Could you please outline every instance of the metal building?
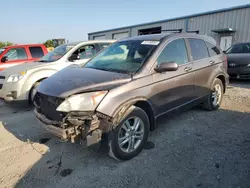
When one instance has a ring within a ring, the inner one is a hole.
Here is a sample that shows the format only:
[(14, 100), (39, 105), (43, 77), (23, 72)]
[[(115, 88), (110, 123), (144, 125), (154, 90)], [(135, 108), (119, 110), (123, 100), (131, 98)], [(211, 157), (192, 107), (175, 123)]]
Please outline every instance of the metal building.
[(214, 37), (223, 50), (227, 49), (229, 47), (233, 44), (239, 42), (250, 42), (250, 4), (240, 6), (228, 8), (212, 11), (196, 14), (153, 22), (135, 25), (124, 27), (101, 31), (96, 32), (88, 33), (89, 40), (106, 39), (120, 39), (132, 36), (148, 34), (158, 33), (165, 32), (162, 30), (173, 29), (182, 29), (185, 31), (195, 30), (199, 30), (199, 33), (207, 35)]

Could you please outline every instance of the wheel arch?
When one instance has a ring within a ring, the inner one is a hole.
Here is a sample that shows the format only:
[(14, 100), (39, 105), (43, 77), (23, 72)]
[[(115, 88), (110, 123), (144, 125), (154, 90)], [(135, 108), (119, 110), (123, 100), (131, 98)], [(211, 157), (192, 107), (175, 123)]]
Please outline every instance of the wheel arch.
[(215, 77), (218, 79), (220, 79), (223, 85), (223, 91), (225, 94), (226, 88), (226, 79), (224, 75), (222, 74), (220, 74)]
[(43, 77), (45, 78), (41, 78), (34, 82), (31, 87), (28, 93), (28, 98), (29, 104), (31, 101), (31, 92), (33, 88), (34, 88), (36, 84), (46, 79), (47, 78), (49, 77)]
[(47, 69), (37, 70), (36, 70), (30, 73), (29, 74), (24, 83), (22, 87), (22, 92), (25, 93), (26, 93), (26, 99), (29, 100), (30, 92), (30, 91), (34, 86), (37, 82), (40, 82), (45, 79), (49, 77), (58, 71), (54, 70), (54, 69), (45, 68)]
[(138, 107), (145, 111), (145, 112), (148, 116), (150, 123), (150, 130), (154, 130), (156, 126), (156, 122), (155, 117), (153, 110), (153, 108), (151, 104), (147, 99), (143, 98), (135, 98), (137, 99), (133, 99), (129, 101), (128, 101), (120, 106), (119, 109), (117, 109), (113, 115), (114, 119), (114, 124), (117, 125), (123, 118), (125, 116), (132, 111), (134, 107)]
[(156, 126), (155, 116), (151, 105), (148, 101), (144, 100), (140, 100), (135, 103), (133, 105), (140, 108), (144, 110), (148, 116), (150, 123), (150, 130), (154, 130)]

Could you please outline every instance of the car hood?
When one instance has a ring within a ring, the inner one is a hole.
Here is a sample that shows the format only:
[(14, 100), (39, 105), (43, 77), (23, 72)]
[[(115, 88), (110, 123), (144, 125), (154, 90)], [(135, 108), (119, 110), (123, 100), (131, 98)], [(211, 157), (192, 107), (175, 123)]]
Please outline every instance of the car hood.
[(237, 53), (233, 54), (227, 54), (228, 63), (244, 64), (250, 64), (250, 53)]
[(21, 73), (19, 72), (25, 71), (36, 68), (44, 66), (47, 66), (48, 64), (49, 63), (35, 62), (26, 62), (28, 63), (23, 63), (19, 65), (17, 65), (7, 68), (0, 72), (1, 75), (10, 76), (12, 74)]
[(84, 68), (77, 66), (70, 66), (65, 68), (43, 81), (39, 85), (37, 89), (38, 92), (51, 96), (65, 98), (73, 94), (78, 93), (89, 92), (93, 91), (108, 90), (112, 89), (128, 82), (131, 80), (131, 76), (127, 74), (124, 74), (99, 70), (95, 69), (88, 68)]

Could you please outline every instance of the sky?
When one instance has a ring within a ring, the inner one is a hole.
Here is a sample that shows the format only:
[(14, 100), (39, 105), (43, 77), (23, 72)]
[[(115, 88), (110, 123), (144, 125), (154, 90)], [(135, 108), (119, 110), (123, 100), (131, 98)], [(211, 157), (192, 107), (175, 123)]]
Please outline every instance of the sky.
[(192, 0), (175, 0), (171, 1), (163, 0), (43, 0), (39, 1), (35, 0), (12, 0), (10, 1), (2, 1), (0, 5), (1, 8), (0, 13), (1, 20), (0, 35), (0, 41), (9, 41), (17, 44), (38, 43), (44, 43), (47, 39), (58, 38), (65, 38), (70, 42), (80, 41), (88, 39), (87, 33), (92, 32), (143, 23), (193, 14), (197, 13), (240, 5), (249, 4), (249, 0)]

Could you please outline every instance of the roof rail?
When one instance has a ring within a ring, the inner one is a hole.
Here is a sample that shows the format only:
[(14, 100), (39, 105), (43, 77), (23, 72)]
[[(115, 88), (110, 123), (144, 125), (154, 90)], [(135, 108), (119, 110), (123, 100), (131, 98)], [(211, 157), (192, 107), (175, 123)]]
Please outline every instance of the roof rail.
[(192, 30), (194, 31), (191, 30), (189, 31), (185, 31), (188, 33), (194, 33), (199, 34), (199, 30)]
[(166, 31), (177, 32), (181, 33), (183, 29), (167, 29), (165, 30), (160, 30), (162, 31)]

